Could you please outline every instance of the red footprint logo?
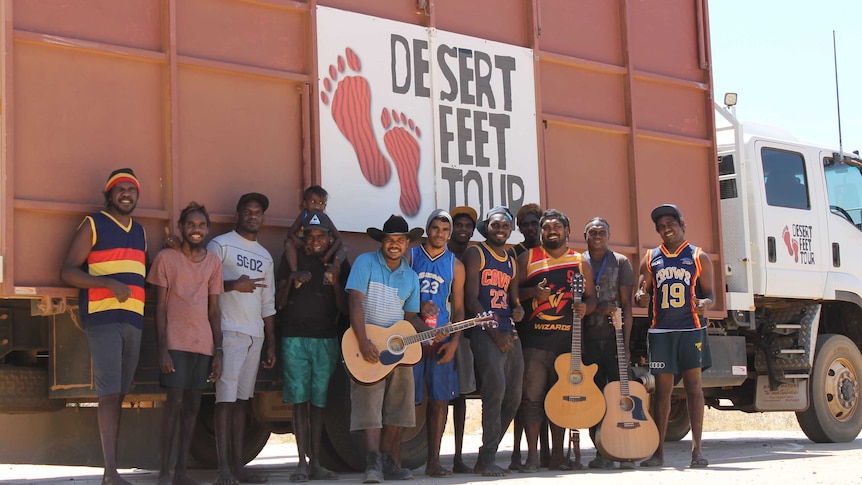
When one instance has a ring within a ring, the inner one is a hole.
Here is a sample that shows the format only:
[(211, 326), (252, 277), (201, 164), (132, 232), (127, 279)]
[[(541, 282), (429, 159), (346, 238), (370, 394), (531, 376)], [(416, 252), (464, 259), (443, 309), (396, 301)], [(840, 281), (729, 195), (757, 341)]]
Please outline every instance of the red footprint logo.
[(789, 255), (794, 256), (794, 261), (798, 262), (799, 253), (798, 246), (798, 242), (794, 239), (792, 239), (789, 231), (787, 226), (784, 226), (782, 233), (782, 237), (786, 245)]
[[(333, 119), (341, 132), (349, 142), (355, 151), (363, 176), (374, 186), (383, 186), (389, 181), (391, 174), (389, 163), (379, 149), (373, 132), (370, 101), (371, 93), (368, 82), (363, 76), (354, 75), (344, 77), (338, 81), (331, 99), (331, 112)], [(336, 65), (329, 65), (329, 76), (324, 78), (321, 99), (327, 106), (330, 101), (329, 95), (337, 79), (345, 73), (345, 58), (338, 56)], [(347, 67), (358, 73), (361, 67), (360, 60), (352, 49), (347, 48), (345, 52)]]
[(384, 108), (381, 117), (381, 123), (386, 132), (383, 137), (385, 146), (395, 165), (400, 183), (401, 195), (399, 202), (402, 212), (408, 216), (414, 216), (418, 213), (421, 203), (421, 199), (418, 187), (418, 172), (420, 161), (420, 151), (417, 139), (420, 135), (420, 131), (412, 119), (408, 118), (402, 113)]

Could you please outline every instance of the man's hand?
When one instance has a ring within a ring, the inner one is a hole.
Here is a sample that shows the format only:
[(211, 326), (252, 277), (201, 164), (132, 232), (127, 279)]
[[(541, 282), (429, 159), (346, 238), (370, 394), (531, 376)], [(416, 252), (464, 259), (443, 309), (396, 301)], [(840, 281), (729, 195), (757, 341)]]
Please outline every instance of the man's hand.
[(439, 328), (429, 328), (429, 330), (434, 330), (434, 338), (433, 342), (436, 343), (442, 342), (446, 338), (448, 337), (450, 333), (447, 325)]
[(513, 349), (513, 339), (512, 335), (508, 333), (504, 334), (495, 329), (488, 329), (487, 331), (497, 346), (499, 351), (502, 353), (507, 353)]
[(271, 343), (267, 345), (266, 353), (266, 357), (261, 363), (262, 367), (269, 369), (274, 367), (276, 362), (276, 358), (275, 345)]
[(220, 378), (222, 372), (223, 366), (223, 352), (219, 350), (214, 353), (211, 365), (211, 371), (208, 377), (208, 382), (214, 382)]
[(303, 284), (311, 280), (312, 274), (308, 271), (301, 270), (297, 270), (290, 273), (289, 277), (289, 281), (293, 283), (296, 288), (299, 288)]
[(534, 301), (541, 302), (546, 301), (550, 298), (551, 290), (547, 285), (547, 280), (545, 277), (535, 288), (535, 294)]
[(232, 289), (236, 291), (247, 293), (252, 293), (258, 288), (264, 288), (268, 286), (264, 283), (260, 283), (266, 278), (250, 278), (244, 274), (234, 281), (232, 285)]
[(445, 364), (449, 362), (454, 358), (458, 344), (458, 339), (453, 339), (452, 341), (442, 344), (437, 351), (439, 357), (438, 364)]
[(512, 309), (512, 320), (516, 322), (520, 322), (524, 317), (525, 313), (521, 305), (520, 304), (515, 306)]
[(175, 368), (172, 359), (167, 349), (163, 349), (159, 351), (159, 368), (161, 373), (164, 374), (175, 373)]
[(696, 299), (695, 306), (695, 310), (696, 314), (700, 315), (704, 315), (705, 310), (712, 306), (712, 300), (708, 298), (702, 299)]
[(111, 292), (114, 296), (120, 303), (124, 302), (130, 298), (132, 294), (131, 288), (127, 285), (115, 279), (106, 277), (106, 286)]
[(363, 357), (365, 361), (372, 363), (377, 363), (379, 360), (379, 351), (370, 339), (367, 339), (363, 342), (359, 342), (359, 347)]
[(649, 303), (650, 294), (646, 292), (639, 288), (635, 295), (635, 300), (638, 306), (643, 307), (647, 307)]
[(173, 235), (169, 227), (165, 226), (164, 230), (165, 234), (164, 246), (168, 248), (176, 250), (180, 250), (182, 245), (182, 240), (178, 237)]
[(573, 307), (573, 311), (576, 317), (578, 318), (582, 318), (586, 315), (587, 306), (585, 303), (581, 302), (580, 303), (574, 304)]
[(430, 300), (426, 300), (421, 302), (420, 309), (420, 315), (425, 316), (437, 315), (439, 312), (439, 308)]

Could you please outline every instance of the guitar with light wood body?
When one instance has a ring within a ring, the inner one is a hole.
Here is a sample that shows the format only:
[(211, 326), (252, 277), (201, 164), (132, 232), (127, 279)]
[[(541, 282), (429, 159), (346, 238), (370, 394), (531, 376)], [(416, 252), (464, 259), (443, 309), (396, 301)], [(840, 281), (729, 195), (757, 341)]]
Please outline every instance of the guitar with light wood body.
[(366, 361), (362, 355), (355, 333), (351, 327), (343, 334), (341, 346), (345, 364), (352, 377), (360, 383), (371, 384), (382, 380), (398, 365), (415, 365), (422, 357), (421, 345), (414, 345), (434, 339), (439, 330), (447, 334), (459, 332), (475, 326), (484, 327), (496, 327), (497, 321), (493, 314), (487, 313), (474, 318), (417, 333), (412, 324), (406, 320), (402, 320), (389, 327), (366, 324), (365, 328), (367, 336), (379, 351), (379, 361), (375, 363)]
[(639, 382), (629, 382), (622, 329), (622, 311), (618, 308), (611, 319), (616, 330), (616, 342), (620, 381), (609, 382), (604, 389), (604, 395), (607, 405), (607, 411), (596, 435), (596, 447), (604, 457), (618, 461), (635, 461), (650, 457), (657, 449), (659, 442), (659, 434), (655, 423), (649, 412), (649, 396), (644, 386)]
[[(546, 413), (550, 421), (560, 427), (570, 429), (588, 428), (598, 423), (605, 413), (605, 400), (594, 379), (598, 368), (597, 364), (583, 365), (581, 352), (582, 330), (581, 319), (575, 314), (573, 318), (571, 353), (558, 355), (554, 365), (559, 379), (547, 393), (544, 404)], [(572, 277), (571, 286), (573, 305), (581, 304), (584, 288), (584, 275), (577, 274)]]

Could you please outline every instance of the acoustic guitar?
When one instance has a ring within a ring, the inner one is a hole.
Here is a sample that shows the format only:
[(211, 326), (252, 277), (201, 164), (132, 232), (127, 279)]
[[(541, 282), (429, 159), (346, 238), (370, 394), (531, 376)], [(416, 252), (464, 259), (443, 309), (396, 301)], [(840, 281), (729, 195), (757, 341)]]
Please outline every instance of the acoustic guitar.
[[(573, 429), (589, 428), (600, 421), (605, 412), (605, 401), (600, 390), (594, 380), (598, 368), (597, 364), (583, 365), (581, 352), (582, 330), (581, 320), (575, 312), (571, 330), (572, 338), (571, 353), (558, 355), (553, 366), (559, 378), (546, 395), (545, 402), (545, 410), (549, 420), (562, 428)], [(573, 305), (581, 304), (584, 288), (584, 275), (575, 273), (571, 281), (571, 289)]]
[(629, 382), (622, 329), (622, 310), (618, 308), (611, 319), (616, 331), (616, 342), (620, 381), (609, 382), (604, 389), (604, 395), (607, 405), (607, 411), (596, 435), (596, 446), (604, 457), (618, 461), (632, 461), (644, 459), (652, 455), (658, 447), (659, 435), (656, 425), (649, 412), (649, 396), (644, 386), (639, 382)]
[(342, 351), (346, 367), (355, 380), (361, 383), (370, 384), (383, 380), (397, 365), (415, 365), (422, 357), (421, 342), (432, 341), (439, 330), (447, 334), (456, 333), (474, 327), (497, 327), (497, 320), (492, 313), (484, 313), (474, 318), (417, 333), (410, 322), (402, 320), (389, 327), (383, 327), (367, 324), (365, 328), (367, 336), (379, 351), (379, 361), (375, 363), (368, 362), (363, 358), (356, 335), (350, 327), (342, 337)]

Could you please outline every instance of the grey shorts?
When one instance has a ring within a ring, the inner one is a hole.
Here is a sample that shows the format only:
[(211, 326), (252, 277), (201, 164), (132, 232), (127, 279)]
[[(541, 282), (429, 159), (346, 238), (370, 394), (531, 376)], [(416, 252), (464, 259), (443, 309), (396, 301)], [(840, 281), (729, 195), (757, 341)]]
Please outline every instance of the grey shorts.
[(85, 329), (90, 351), (96, 390), (99, 397), (114, 394), (127, 394), (132, 384), (139, 358), (142, 331), (131, 324), (122, 322), (88, 325)]
[(455, 358), (454, 358), (459, 386), (459, 394), (463, 395), (475, 392), (477, 389), (473, 355), (469, 340), (466, 335), (462, 335), (461, 340), (456, 350)]
[(264, 338), (233, 331), (223, 331), (222, 345), (223, 349), (223, 367), (221, 376), (216, 382), (216, 402), (234, 402), (238, 400), (248, 400), (253, 396)]
[(207, 381), (211, 370), (212, 358), (211, 356), (198, 353), (175, 350), (168, 350), (173, 363), (175, 371), (171, 373), (160, 373), (159, 379), (161, 387), (192, 390), (204, 390), (209, 388), (213, 385)]
[(351, 431), (380, 428), (384, 425), (406, 427), (415, 427), (414, 381), (412, 368), (408, 366), (400, 366), (395, 368), (386, 379), (371, 385), (360, 384), (352, 380), (350, 382), (351, 412)]

